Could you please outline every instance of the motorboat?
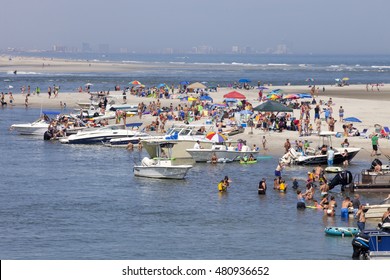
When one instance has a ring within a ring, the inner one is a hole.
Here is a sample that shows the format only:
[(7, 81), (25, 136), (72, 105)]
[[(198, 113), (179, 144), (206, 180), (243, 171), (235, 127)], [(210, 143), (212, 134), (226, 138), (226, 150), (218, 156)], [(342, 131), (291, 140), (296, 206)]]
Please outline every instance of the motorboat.
[(186, 150), (193, 148), (195, 143), (199, 141), (201, 146), (206, 149), (211, 149), (214, 142), (206, 138), (207, 133), (215, 131), (215, 126), (211, 125), (196, 124), (192, 124), (188, 125), (184, 124), (185, 125), (174, 125), (161, 137), (157, 137), (154, 139), (149, 139), (141, 141), (142, 145), (148, 153), (151, 158), (156, 157), (156, 146), (162, 142), (160, 141), (173, 142), (177, 143), (172, 149), (172, 157), (177, 158), (191, 158), (191, 156)]
[(103, 143), (105, 146), (112, 147), (116, 147), (120, 148), (127, 147), (130, 143), (134, 145), (138, 145), (140, 142), (153, 139), (156, 139), (156, 136), (148, 134), (144, 132), (137, 132), (131, 136), (124, 137), (118, 138), (114, 138), (108, 141)]
[(31, 123), (15, 124), (11, 125), (10, 130), (16, 131), (18, 133), (22, 135), (36, 135), (43, 136), (44, 134), (48, 129), (48, 127), (52, 119), (48, 116), (53, 115), (59, 115), (60, 113), (61, 112), (47, 111), (42, 111), (41, 116), (40, 118), (35, 121)]
[[(354, 175), (353, 183), (351, 186), (351, 191), (358, 192), (381, 192), (390, 190), (390, 170), (389, 165), (385, 165), (378, 159), (374, 159), (369, 169), (364, 169), (359, 173)], [(381, 168), (377, 169), (374, 167), (378, 164)]]
[(138, 130), (132, 130), (123, 125), (110, 125), (102, 127), (85, 129), (77, 132), (77, 133), (61, 139), (59, 141), (64, 144), (102, 144), (111, 140), (115, 138), (134, 137), (138, 137), (140, 134)]
[(380, 204), (366, 205), (364, 206), (365, 214), (366, 219), (381, 219), (383, 215), (390, 206), (390, 203), (385, 203), (387, 204)]
[(388, 222), (383, 223), (379, 224), (377, 229), (371, 229), (365, 230), (357, 235), (353, 238), (352, 243), (353, 250), (352, 259), (361, 260), (390, 260), (390, 223)]
[(227, 159), (230, 161), (240, 161), (241, 159), (249, 157), (251, 153), (255, 157), (260, 151), (251, 151), (248, 146), (244, 146), (243, 150), (230, 149), (224, 144), (219, 144), (215, 145), (212, 145), (212, 147), (208, 149), (197, 149), (191, 148), (186, 150), (196, 162), (206, 162), (210, 160), (215, 153), (217, 159), (221, 158), (225, 160)]
[[(327, 154), (321, 152), (320, 148), (317, 150), (313, 148), (309, 148), (304, 152), (299, 152), (293, 147), (289, 149), (289, 150), (280, 160), (285, 164), (308, 165), (315, 165), (322, 164), (327, 165)], [(351, 161), (362, 148), (349, 147), (337, 148), (333, 147), (334, 152), (334, 156), (333, 163), (337, 165), (338, 164), (342, 164), (344, 160), (343, 154), (346, 150), (347, 154), (348, 161)], [(331, 141), (331, 137), (337, 134), (334, 132), (324, 131), (319, 134), (322, 141), (322, 146), (332, 147)]]
[(174, 165), (172, 157), (172, 147), (177, 143), (164, 141), (156, 145), (156, 150), (157, 158), (152, 158), (144, 157), (140, 165), (134, 165), (133, 170), (135, 176), (142, 177), (154, 178), (163, 179), (184, 179), (188, 172), (192, 167), (192, 165)]

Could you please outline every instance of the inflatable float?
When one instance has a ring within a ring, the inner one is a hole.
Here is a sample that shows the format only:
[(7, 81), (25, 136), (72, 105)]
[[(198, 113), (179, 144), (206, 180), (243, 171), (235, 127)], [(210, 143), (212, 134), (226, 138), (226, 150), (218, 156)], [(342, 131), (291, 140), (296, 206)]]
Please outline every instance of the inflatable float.
[(352, 227), (326, 227), (325, 230), (324, 230), (327, 235), (340, 236), (354, 236), (360, 232), (358, 228)]
[(257, 160), (250, 160), (244, 161), (246, 160), (240, 160), (240, 163), (243, 164), (252, 164), (257, 163)]
[(335, 166), (329, 166), (325, 168), (325, 172), (330, 173), (338, 173), (343, 171), (343, 168)]

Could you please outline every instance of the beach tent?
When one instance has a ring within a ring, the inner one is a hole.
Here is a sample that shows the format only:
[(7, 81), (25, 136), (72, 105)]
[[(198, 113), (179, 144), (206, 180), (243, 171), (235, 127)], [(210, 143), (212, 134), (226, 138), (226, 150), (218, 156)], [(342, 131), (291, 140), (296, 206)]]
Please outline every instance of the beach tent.
[(236, 91), (231, 91), (233, 92), (230, 92), (224, 95), (223, 97), (226, 98), (243, 99), (246, 99), (246, 96)]
[(207, 88), (207, 86), (201, 83), (197, 82), (196, 82), (194, 83), (193, 83), (187, 86), (188, 89), (203, 89)]
[(278, 102), (270, 100), (267, 101), (253, 108), (254, 111), (267, 112), (293, 112), (293, 109), (282, 104)]

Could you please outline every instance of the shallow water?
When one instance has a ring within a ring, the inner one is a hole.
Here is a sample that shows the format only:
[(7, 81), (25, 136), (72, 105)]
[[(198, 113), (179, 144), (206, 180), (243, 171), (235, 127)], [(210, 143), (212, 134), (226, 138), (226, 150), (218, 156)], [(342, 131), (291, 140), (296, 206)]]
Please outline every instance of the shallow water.
[[(0, 109), (0, 140), (1, 154), (0, 161), (2, 173), (0, 192), (0, 258), (5, 259), (296, 259), (350, 259), (352, 254), (351, 238), (328, 237), (324, 233), (325, 226), (357, 226), (354, 219), (344, 220), (338, 215), (332, 218), (324, 216), (321, 211), (310, 209), (296, 211), (296, 196), (292, 189), (285, 193), (278, 193), (272, 189), (273, 172), (277, 162), (277, 157), (261, 159), (259, 163), (250, 165), (235, 163), (212, 165), (196, 163), (185, 180), (160, 180), (134, 177), (132, 171), (133, 164), (141, 159), (146, 153), (130, 152), (123, 149), (98, 146), (68, 145), (43, 140), (39, 137), (21, 136), (7, 130), (11, 124), (34, 121), (39, 115), (39, 109)], [(294, 167), (284, 170), (283, 175), (291, 187), (292, 177), (304, 180), (309, 167)], [(218, 193), (217, 184), (226, 174), (232, 179), (231, 187), (226, 195)], [(267, 178), (269, 189), (265, 196), (257, 195), (257, 185), (262, 176)], [(385, 194), (362, 195), (361, 202), (379, 203)], [(354, 174), (371, 163), (357, 160), (352, 162), (350, 169)], [(344, 196), (337, 187), (334, 192), (339, 206)]]

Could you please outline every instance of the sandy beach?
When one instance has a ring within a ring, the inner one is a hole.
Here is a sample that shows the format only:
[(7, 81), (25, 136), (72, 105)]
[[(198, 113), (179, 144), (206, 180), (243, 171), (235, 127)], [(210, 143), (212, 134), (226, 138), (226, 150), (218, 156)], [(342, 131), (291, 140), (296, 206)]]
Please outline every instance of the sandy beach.
[[(360, 131), (366, 128), (369, 134), (375, 132), (375, 125), (390, 126), (388, 122), (389, 117), (388, 108), (390, 104), (390, 84), (379, 85), (379, 92), (376, 86), (367, 89), (365, 85), (350, 85), (341, 87), (334, 85), (315, 85), (319, 87), (317, 101), (322, 100), (326, 102), (331, 97), (333, 101), (333, 115), (336, 120), (335, 131), (342, 132), (343, 123), (338, 121), (338, 109), (341, 105), (345, 109), (344, 117), (358, 117), (362, 123), (352, 123)], [(56, 71), (77, 73), (87, 71), (119, 71), (135, 69), (139, 67), (150, 67), (146, 65), (139, 65), (105, 62), (73, 61), (69, 60), (15, 57), (10, 60), (5, 56), (0, 56), (0, 71), (12, 71), (12, 69), (41, 72), (45, 71), (55, 73)], [(291, 141), (306, 139), (316, 145), (318, 141), (318, 135), (299, 137), (298, 132), (285, 130), (281, 133), (273, 132), (264, 132), (263, 130), (246, 128), (245, 133), (233, 137), (246, 139), (250, 145), (255, 144), (261, 147), (261, 137), (266, 136), (268, 150), (261, 153), (283, 156), (283, 144), (287, 138)], [(42, 88), (39, 96), (32, 92), (28, 99), (28, 107), (37, 108), (60, 108), (60, 104), (66, 103), (68, 109), (78, 107), (77, 103), (90, 101), (90, 94), (83, 92), (60, 92), (57, 98), (49, 98), (46, 89)], [(357, 136), (348, 137), (351, 146), (364, 148), (356, 157), (366, 159), (370, 163), (372, 147), (370, 139)], [(265, 94), (275, 89), (280, 89), (285, 93), (310, 93), (309, 85), (289, 85), (287, 86), (268, 86), (269, 89), (264, 91)], [(261, 103), (257, 100), (259, 90), (253, 89), (248, 90), (240, 89), (238, 91), (245, 95), (247, 99), (254, 107)], [(382, 153), (380, 159), (387, 161), (386, 155), (390, 155), (390, 141), (383, 137), (379, 142), (379, 148)], [(215, 103), (220, 103), (224, 100), (223, 95), (235, 89), (224, 87), (210, 93)], [(25, 96), (16, 89), (13, 93), (15, 107), (25, 107)], [(127, 95), (127, 104), (137, 104), (141, 102), (148, 104), (153, 99)], [(175, 107), (178, 103), (187, 104), (177, 99), (161, 99), (162, 106), (168, 106), (172, 103)], [(333, 145), (339, 148), (344, 138), (333, 138)], [(145, 125), (151, 122), (154, 118), (146, 114), (142, 119)], [(122, 91), (110, 92), (110, 95), (122, 96)], [(294, 110), (293, 116), (299, 119), (299, 110)], [(322, 121), (322, 130), (327, 130), (327, 124)], [(205, 123), (208, 118), (204, 117), (197, 122)], [(4, 101), (9, 102), (9, 98), (6, 93)], [(100, 89), (93, 88), (92, 92), (97, 93)], [(311, 115), (314, 116), (313, 108)]]

